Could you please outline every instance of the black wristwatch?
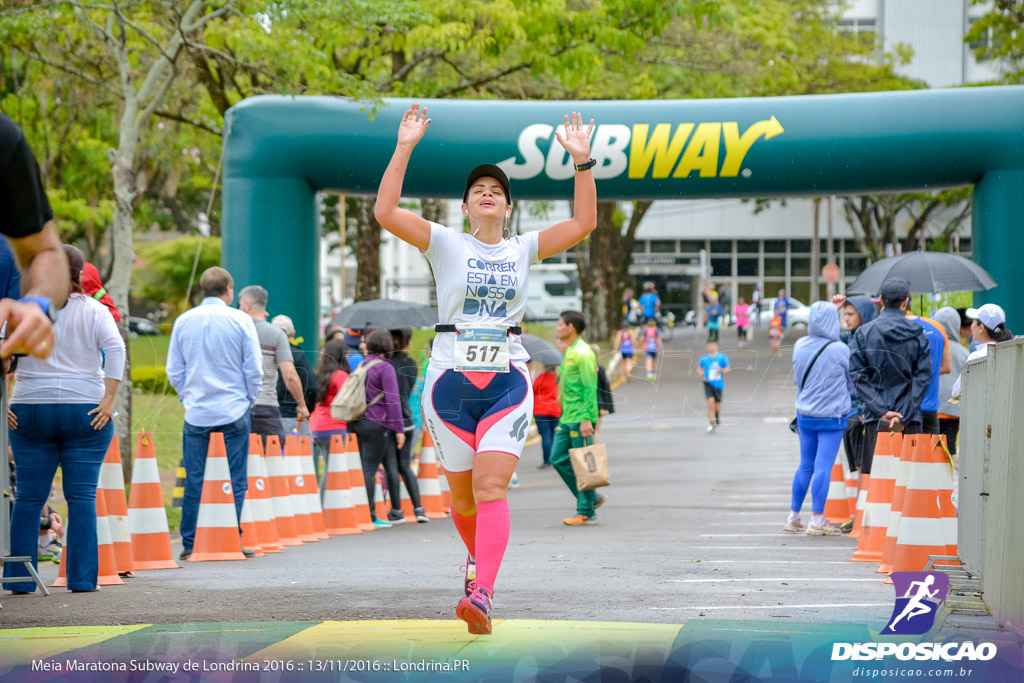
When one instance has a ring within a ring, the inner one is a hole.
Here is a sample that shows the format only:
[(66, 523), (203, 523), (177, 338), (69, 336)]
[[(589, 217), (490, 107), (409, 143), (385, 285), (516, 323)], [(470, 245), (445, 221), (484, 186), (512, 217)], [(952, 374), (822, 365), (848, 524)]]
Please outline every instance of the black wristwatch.
[(57, 312), (56, 308), (53, 304), (52, 300), (46, 297), (32, 296), (27, 296), (19, 299), (19, 303), (33, 303), (39, 306), (49, 318), (51, 323), (55, 324), (57, 320)]
[(590, 169), (597, 164), (597, 160), (591, 157), (588, 161), (582, 164), (575, 164), (576, 171), (585, 171)]

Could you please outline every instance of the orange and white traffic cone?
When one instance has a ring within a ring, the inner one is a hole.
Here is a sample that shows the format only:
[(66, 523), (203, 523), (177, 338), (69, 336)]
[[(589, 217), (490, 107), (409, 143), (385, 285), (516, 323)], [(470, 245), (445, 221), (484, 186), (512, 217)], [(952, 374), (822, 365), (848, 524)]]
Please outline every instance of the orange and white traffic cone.
[[(945, 435), (932, 437), (932, 447), (931, 454), (933, 462), (941, 463), (949, 470), (948, 481), (945, 476), (941, 479), (938, 491), (939, 503), (947, 549), (946, 555), (950, 557), (958, 557), (958, 525), (957, 510), (952, 500), (953, 488), (953, 479), (957, 476), (952, 467), (952, 458), (949, 453)], [(953, 564), (949, 562), (938, 562), (935, 564)]]
[(315, 542), (321, 540), (314, 532), (306, 491), (306, 482), (302, 472), (301, 456), (296, 435), (288, 434), (285, 440), (283, 461), (288, 477), (290, 496), (298, 538), (304, 542)]
[(262, 509), (259, 503), (260, 497), (267, 487), (259, 475), (260, 471), (259, 460), (261, 456), (261, 449), (252, 448), (254, 440), (260, 440), (259, 435), (250, 434), (250, 445), (247, 458), (247, 493), (243, 504), (239, 522), (242, 530), (241, 535), (241, 544), (246, 547), (252, 548), (256, 557), (262, 556), (266, 554), (260, 542), (258, 523), (266, 523), (270, 520), (259, 519)]
[(421, 501), (427, 517), (433, 519), (446, 518), (442, 503), (442, 492), (438, 469), (437, 457), (434, 445), (429, 429), (423, 429), (423, 439), (420, 452), (420, 466), (417, 478), (421, 497)]
[(353, 504), (348, 468), (345, 437), (335, 434), (331, 439), (326, 465), (326, 472), (322, 503), (326, 531), (331, 535), (348, 535), (362, 533), (357, 522), (355, 508)]
[(924, 571), (930, 555), (942, 556), (947, 554), (946, 539), (937, 492), (944, 484), (948, 486), (950, 478), (948, 464), (936, 462), (931, 458), (930, 437), (922, 434), (917, 440), (913, 453), (896, 548), (893, 560), (893, 571)]
[(879, 430), (872, 463), (870, 484), (867, 495), (862, 520), (862, 534), (858, 542), (858, 546), (851, 558), (854, 561), (877, 562), (881, 560), (894, 491), (898, 462), (893, 453), (898, 452), (901, 442), (901, 435)]
[(358, 446), (358, 438), (351, 433), (348, 438), (347, 453), (348, 468), (354, 507), (356, 511), (357, 521), (360, 529), (364, 531), (374, 530), (369, 509), (369, 504)]
[(877, 571), (881, 573), (890, 574), (892, 570), (892, 562), (894, 557), (902, 512), (906, 494), (906, 486), (909, 479), (910, 468), (913, 457), (913, 451), (917, 446), (920, 435), (908, 435), (903, 438), (894, 489), (893, 501), (889, 517), (882, 556)]
[(281, 453), (279, 439), (276, 435), (267, 437), (265, 464), (271, 493), (275, 523), (280, 543), (284, 546), (295, 546), (304, 544), (298, 537), (291, 500), (289, 480), (283, 457)]
[(203, 483), (192, 552), (186, 562), (246, 560), (242, 553), (239, 532), (239, 522), (237, 514), (229, 464), (227, 458), (223, 432), (211, 432)]
[(843, 524), (851, 515), (848, 503), (845, 479), (843, 473), (843, 461), (846, 457), (841, 452), (837, 452), (836, 460), (831, 470), (831, 474), (827, 497), (824, 510), (824, 514), (827, 521), (834, 524)]
[(251, 434), (250, 438), (249, 465), (255, 467), (255, 475), (250, 468), (249, 475), (251, 479), (247, 493), (246, 502), (252, 495), (253, 505), (252, 513), (256, 521), (255, 529), (259, 547), (266, 553), (274, 553), (283, 551), (285, 546), (280, 542), (274, 513), (270, 482), (267, 471), (262, 439), (261, 435)]
[[(97, 516), (96, 523), (98, 564), (97, 585), (116, 585), (124, 583), (118, 573), (115, 552), (108, 522), (105, 501), (105, 496), (98, 494), (96, 500)], [(61, 560), (57, 579), (49, 586), (54, 587), (67, 586), (67, 563), (71, 560), (70, 543), (66, 543), (61, 555)], [(65, 531), (65, 538), (69, 540), (72, 532), (71, 526), (74, 520), (69, 519)]]
[(157, 461), (151, 433), (140, 433), (137, 442), (128, 507), (128, 518), (131, 534), (134, 565), (138, 570), (180, 568), (174, 559)]
[(326, 530), (320, 494), (316, 474), (310, 437), (304, 435), (298, 437), (301, 469), (304, 482), (304, 488), (314, 534), (320, 539), (326, 539), (329, 535)]
[(866, 504), (867, 494), (870, 484), (870, 474), (859, 473), (859, 477), (857, 481), (856, 496), (856, 500), (854, 508), (854, 524), (849, 537), (852, 538), (860, 538), (863, 531), (863, 512)]
[(108, 448), (104, 462), (101, 467), (97, 496), (103, 496), (108, 513), (107, 518), (110, 529), (119, 574), (123, 576), (134, 576), (134, 566), (131, 530), (129, 520), (118, 436), (114, 435)]

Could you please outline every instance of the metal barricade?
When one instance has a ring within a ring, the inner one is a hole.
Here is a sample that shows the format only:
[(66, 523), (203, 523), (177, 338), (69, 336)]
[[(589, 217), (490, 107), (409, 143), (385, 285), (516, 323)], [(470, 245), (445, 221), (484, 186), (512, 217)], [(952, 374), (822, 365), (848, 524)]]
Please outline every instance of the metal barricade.
[(1021, 540), (1021, 531), (1024, 527), (1024, 374), (1024, 337), (989, 348), (987, 359), (964, 364), (962, 386), (961, 437), (958, 544), (962, 563), (979, 572), (984, 597), (994, 617), (1002, 624), (1019, 632), (1024, 632), (1024, 546)]

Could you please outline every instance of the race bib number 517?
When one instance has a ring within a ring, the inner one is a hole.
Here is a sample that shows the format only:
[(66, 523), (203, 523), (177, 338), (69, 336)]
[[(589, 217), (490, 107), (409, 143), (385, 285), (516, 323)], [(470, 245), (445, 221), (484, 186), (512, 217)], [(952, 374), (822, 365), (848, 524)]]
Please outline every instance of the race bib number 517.
[(510, 357), (507, 332), (507, 328), (502, 326), (472, 325), (463, 326), (459, 325), (456, 339), (454, 353), (455, 370), (461, 372), (508, 372)]

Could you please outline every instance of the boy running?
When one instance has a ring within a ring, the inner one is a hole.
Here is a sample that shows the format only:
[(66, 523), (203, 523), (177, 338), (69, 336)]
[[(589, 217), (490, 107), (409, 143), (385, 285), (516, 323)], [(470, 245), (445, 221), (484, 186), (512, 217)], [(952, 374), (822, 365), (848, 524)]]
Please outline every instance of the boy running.
[(638, 339), (644, 344), (646, 359), (646, 379), (653, 382), (656, 378), (655, 368), (658, 356), (662, 353), (663, 347), (658, 328), (656, 319), (652, 318), (648, 318), (643, 333), (643, 337)]
[(717, 341), (709, 339), (706, 345), (707, 353), (700, 358), (698, 365), (704, 370), (704, 387), (708, 410), (708, 421), (707, 432), (712, 434), (720, 423), (719, 413), (721, 407), (722, 393), (724, 389), (724, 374), (731, 370), (729, 361), (724, 353), (719, 352)]

